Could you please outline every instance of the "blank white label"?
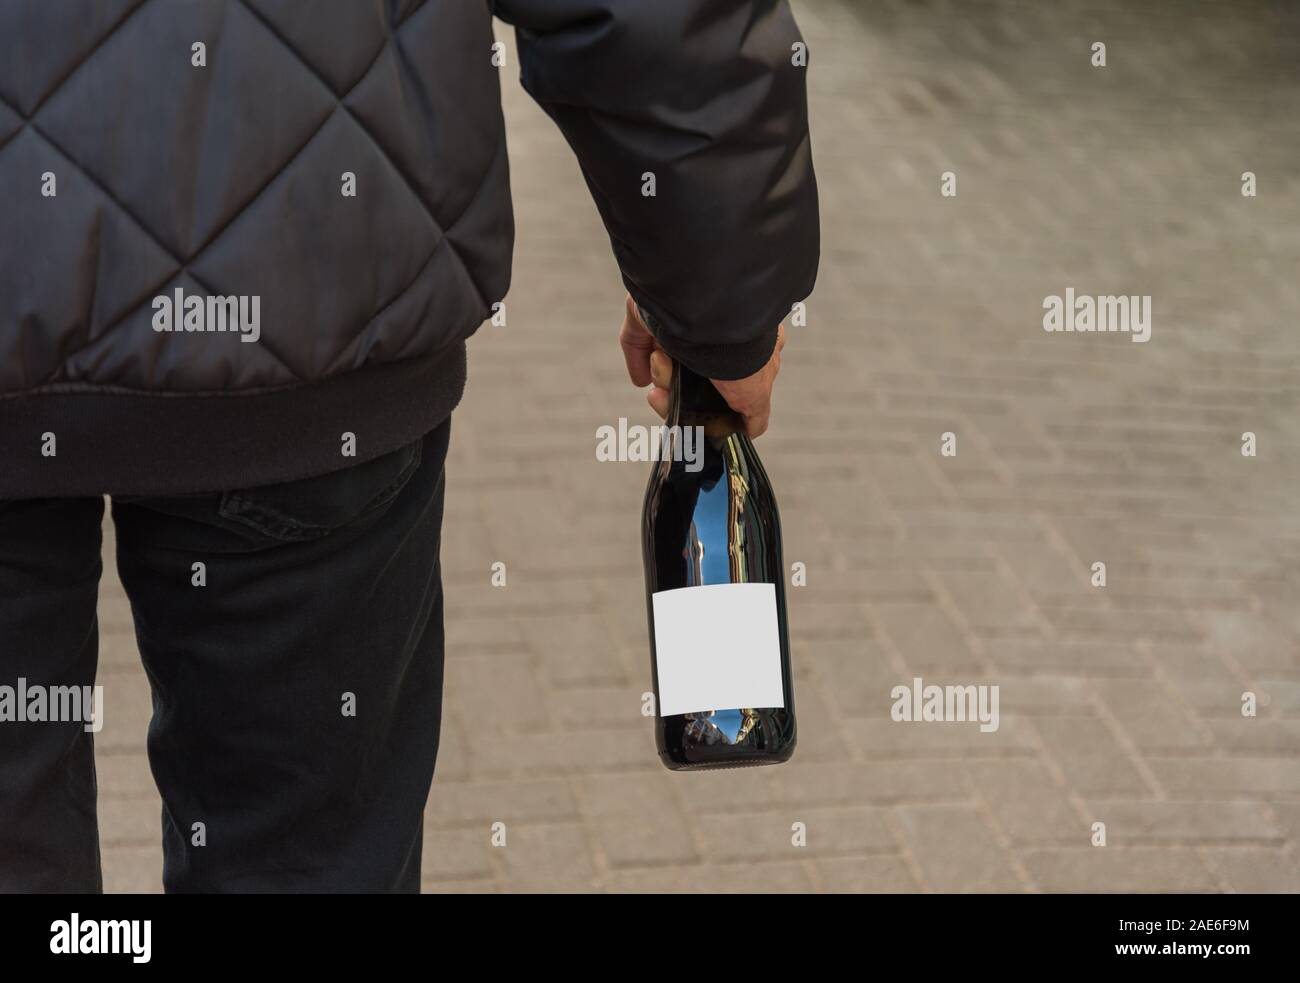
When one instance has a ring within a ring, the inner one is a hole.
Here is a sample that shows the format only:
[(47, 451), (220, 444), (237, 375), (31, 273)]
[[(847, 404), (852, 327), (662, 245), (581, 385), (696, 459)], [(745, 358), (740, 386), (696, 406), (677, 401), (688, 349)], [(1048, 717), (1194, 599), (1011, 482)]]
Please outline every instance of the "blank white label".
[(784, 704), (775, 586), (767, 582), (694, 586), (652, 594), (660, 716), (738, 708), (782, 708)]

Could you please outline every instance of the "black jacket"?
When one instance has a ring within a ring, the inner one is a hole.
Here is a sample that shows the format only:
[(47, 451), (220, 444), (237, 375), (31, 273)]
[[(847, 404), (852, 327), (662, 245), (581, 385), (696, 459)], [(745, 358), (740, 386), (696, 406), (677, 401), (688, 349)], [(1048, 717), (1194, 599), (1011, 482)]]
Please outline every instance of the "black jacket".
[(755, 372), (773, 351), (777, 323), (812, 289), (818, 258), (818, 223), (799, 33), (784, 0), (4, 0), (0, 5), (0, 498), (80, 494), (170, 494), (267, 483), (330, 471), (392, 450), (434, 428), (457, 404), (465, 382), (465, 342), (509, 288), (513, 225), (491, 14), (516, 26), (525, 87), (564, 130), (605, 222), (625, 283), (667, 350), (705, 375), (733, 379)]

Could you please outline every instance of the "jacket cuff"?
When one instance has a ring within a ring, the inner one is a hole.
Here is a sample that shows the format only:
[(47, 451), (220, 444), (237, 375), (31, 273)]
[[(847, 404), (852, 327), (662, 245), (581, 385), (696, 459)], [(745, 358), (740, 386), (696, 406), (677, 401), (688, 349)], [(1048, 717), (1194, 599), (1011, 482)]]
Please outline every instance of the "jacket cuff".
[(766, 322), (772, 326), (752, 341), (723, 344), (701, 344), (692, 342), (671, 331), (666, 321), (634, 296), (641, 318), (664, 350), (675, 359), (697, 374), (707, 378), (726, 381), (746, 378), (762, 369), (771, 358), (776, 346), (780, 323), (788, 309), (775, 312)]

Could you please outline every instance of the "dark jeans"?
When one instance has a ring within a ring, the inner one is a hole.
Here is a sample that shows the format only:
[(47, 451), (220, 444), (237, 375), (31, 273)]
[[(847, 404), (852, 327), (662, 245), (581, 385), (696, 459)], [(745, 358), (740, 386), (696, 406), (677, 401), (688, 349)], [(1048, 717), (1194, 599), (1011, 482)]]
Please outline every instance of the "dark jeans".
[[(449, 422), (395, 453), (329, 475), (260, 488), (182, 497), (113, 499), (118, 568), (133, 611), (138, 644), (154, 696), (147, 753), (163, 802), (164, 885), (168, 891), (418, 891), (420, 881), (422, 818), (438, 748), (443, 670), (442, 593), (438, 560)], [(91, 686), (96, 676), (102, 498), (0, 502), (0, 688)], [(101, 891), (93, 738), (82, 720), (0, 720), (0, 891)], [(103, 726), (115, 726), (112, 680), (105, 686)]]

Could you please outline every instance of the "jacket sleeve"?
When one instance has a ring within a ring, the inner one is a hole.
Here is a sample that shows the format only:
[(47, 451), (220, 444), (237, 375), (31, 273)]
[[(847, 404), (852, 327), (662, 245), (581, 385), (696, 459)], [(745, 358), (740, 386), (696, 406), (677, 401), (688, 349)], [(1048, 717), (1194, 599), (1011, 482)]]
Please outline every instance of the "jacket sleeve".
[(814, 287), (819, 253), (819, 219), (807, 119), (805, 60), (794, 55), (801, 38), (786, 0), (493, 0), (494, 13), (515, 27), (525, 88), (557, 123), (573, 148), (611, 239), (624, 282), (665, 351), (696, 371), (719, 380), (741, 378), (761, 369), (774, 349), (778, 324)]

